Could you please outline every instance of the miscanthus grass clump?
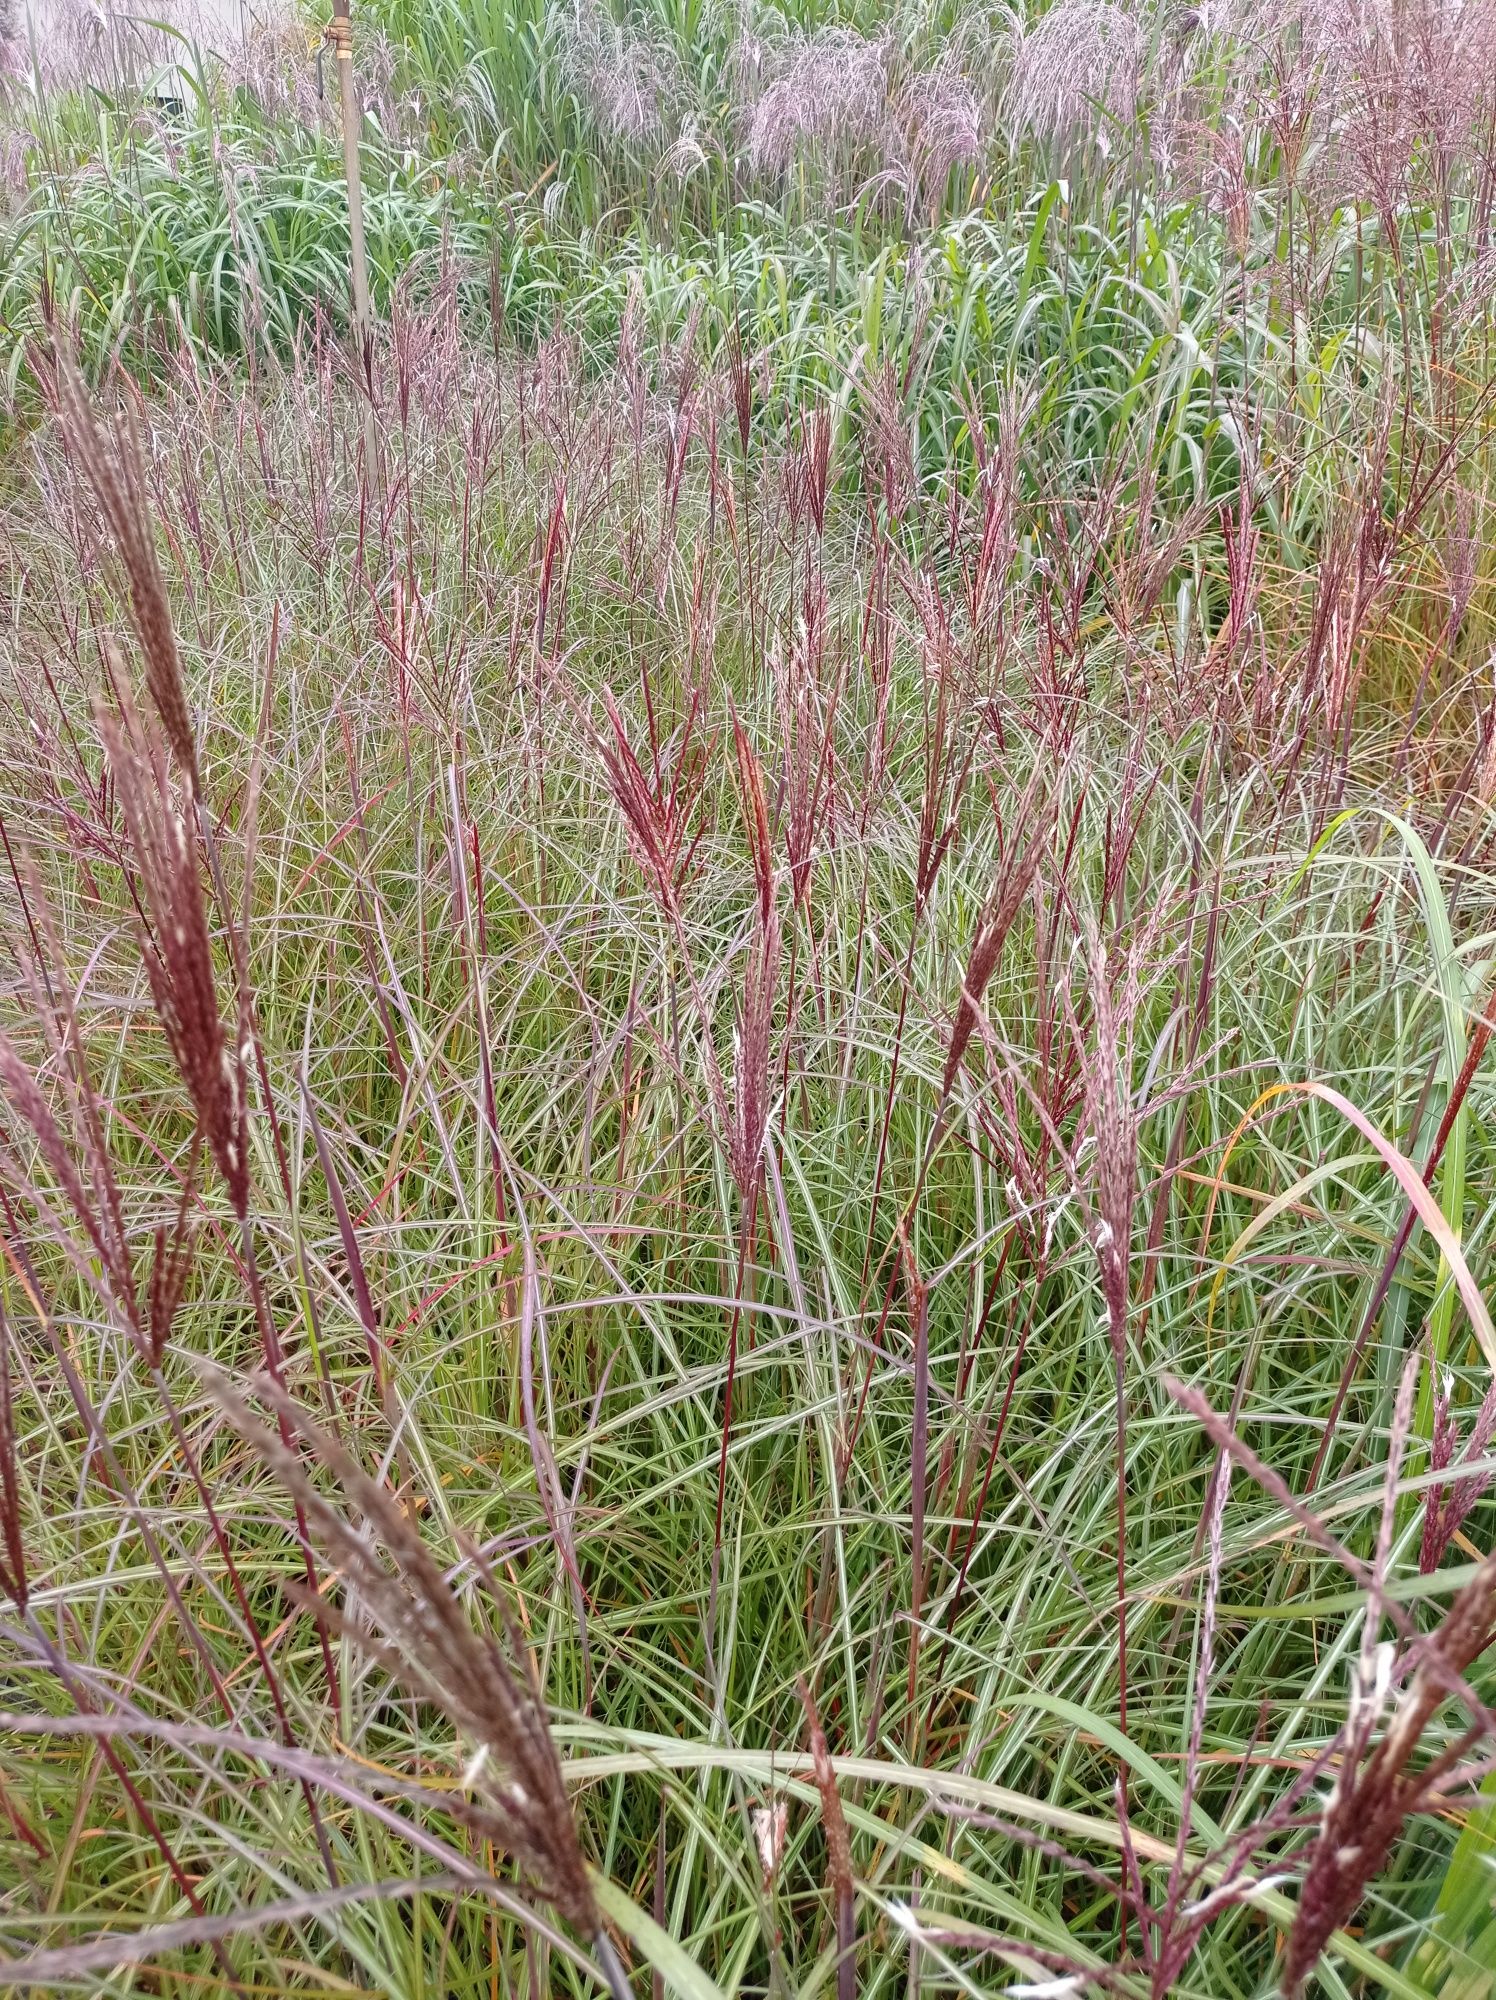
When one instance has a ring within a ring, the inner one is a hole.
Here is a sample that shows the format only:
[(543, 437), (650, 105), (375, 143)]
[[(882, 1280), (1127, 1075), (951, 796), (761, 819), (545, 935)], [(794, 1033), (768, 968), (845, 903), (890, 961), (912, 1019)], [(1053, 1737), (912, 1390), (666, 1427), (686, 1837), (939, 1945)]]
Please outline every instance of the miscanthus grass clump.
[(86, 386), (61, 344), (39, 380), (48, 412), (5, 459), (0, 770), (0, 1982), (66, 1990), (721, 1993), (1463, 1993), (1485, 1949), (1494, 1329), (1486, 1302), (1493, 738), (1484, 401), (1476, 390), (1400, 407), (1373, 377), (1317, 431), (1290, 372), (1263, 376), (1192, 482), (1148, 399), (1121, 402), (1093, 453), (1085, 385), (1014, 370), (930, 452), (918, 387), (884, 356), (839, 400), (743, 331), (654, 341), (632, 308), (618, 366), (601, 378), (564, 326), (524, 359), (468, 342), (455, 286), (397, 311), (377, 356), (374, 434), (334, 339), (250, 383), (180, 353), (171, 385), (143, 395), (116, 369)]

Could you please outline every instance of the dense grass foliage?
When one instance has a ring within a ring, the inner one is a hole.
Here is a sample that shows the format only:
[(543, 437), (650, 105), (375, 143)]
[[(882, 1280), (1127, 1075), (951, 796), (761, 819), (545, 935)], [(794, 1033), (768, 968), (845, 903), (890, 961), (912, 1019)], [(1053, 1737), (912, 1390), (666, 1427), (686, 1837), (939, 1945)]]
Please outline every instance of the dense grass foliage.
[(190, 52), (167, 26), (35, 44), (5, 82), (0, 332), (11, 390), (0, 511), (0, 1984), (95, 1993), (766, 1994), (1485, 1995), (1496, 1976), (1487, 1767), (1492, 1724), (1491, 1004), (1496, 743), (1490, 519), (1491, 8), (1146, 17), (1087, 0), (1036, 15), (380, 4), (359, 28), (367, 221), (380, 328), (367, 381), (348, 357), (341, 137), (296, 23)]
[[(740, 339), (847, 401), (889, 360), (945, 451), (964, 400), (986, 408), (1015, 370), (1072, 369), (1102, 406), (1158, 392), (1165, 422), (1199, 406), (1189, 455), (1261, 372), (1290, 379), (1313, 421), (1335, 420), (1345, 395), (1378, 388), (1418, 410), (1481, 378), (1491, 195), (1490, 27), (1481, 8), (1415, 8), (1405, 20), (1316, 9), (1155, 17), (1079, 0), (1028, 21), (980, 10), (841, 13), (700, 5), (610, 17), (592, 0), (508, 7), (379, 0), (358, 28), (374, 292), (455, 282), (476, 330), (535, 342), (564, 320), (597, 363), (612, 361), (635, 298), (654, 338)], [(60, 314), (94, 358), (123, 353), (137, 369), (161, 370), (176, 349), (285, 357), (313, 319), (343, 317), (348, 227), (336, 192), (338, 137), (313, 34), (271, 20), (240, 40), (219, 24), (197, 42), (187, 26), (91, 37), (78, 24), (14, 55), (0, 119), (11, 196), (0, 226), (0, 350), (14, 394), (25, 381), (28, 349)]]
[[(1310, 1837), (1313, 1793), (1272, 1817), (1347, 1725), (1361, 1619), (1354, 1582), (1239, 1477), (1209, 1541), (1212, 1451), (1164, 1382), (1198, 1383), (1363, 1559), (1375, 1540), (1401, 1354), (1429, 1339), (1478, 1401), (1487, 1367), (1430, 1236), (1409, 1242), (1379, 1318), (1362, 1323), (1407, 1199), (1389, 1160), (1424, 1161), (1480, 1284), (1485, 1265), (1485, 1088), (1463, 1070), (1492, 928), (1480, 725), (1401, 751), (1396, 708), (1365, 701), (1348, 770), (1331, 657), (1311, 658), (1302, 588), (1218, 551), (1186, 602), (1097, 616), (1139, 524), (1082, 483), (1065, 511), (1024, 490), (1014, 436), (984, 440), (985, 472), (929, 507), (930, 539), (868, 503), (815, 413), (776, 447), (773, 379), (585, 380), (566, 342), (498, 372), (463, 349), (454, 309), (395, 324), (384, 463), (371, 486), (332, 355), (269, 395), (194, 376), (145, 414), (147, 478), (196, 715), (213, 927), (240, 926), (251, 1007), (249, 1210), (260, 1287), (294, 1391), (396, 1484), (466, 1597), (470, 1542), (502, 1573), (553, 1705), (590, 1853), (726, 1987), (832, 1977), (800, 1676), (841, 1756), (865, 1986), (905, 1982), (911, 1922), (926, 1982), (1000, 1989), (1016, 1967), (1119, 1965), (1153, 1986), (1116, 1848), (1124, 1826), (1162, 1914), (1171, 1855), (1229, 1870), (1239, 1834), (1249, 1882)], [(88, 1741), (11, 1738), (5, 1790), (50, 1863), (15, 1845), (10, 1947), (191, 1914), (123, 1785), (129, 1775), (207, 1913), (284, 1906), (229, 1951), (249, 1983), (317, 1983), (316, 1965), (378, 1992), (477, 1991), (574, 1977), (450, 1871), (487, 1854), (431, 1799), (370, 1823), (354, 1803), (385, 1772), (451, 1787), (468, 1752), (355, 1645), (337, 1648), (333, 1705), (313, 1627), (274, 1591), (299, 1560), (272, 1485), (226, 1434), (203, 1357), (243, 1378), (259, 1351), (240, 1235), (153, 1013), (131, 912), (152, 905), (88, 709), (122, 605), (74, 479), (45, 442), (15, 461), (7, 547), (11, 719), (4, 809), (16, 974), (7, 1011), (6, 1322), (29, 1616), (11, 1627), (10, 1708), (122, 1716), (130, 1746), (116, 1779)], [(1340, 1976), (1410, 1983), (1453, 1831), (1428, 1818), (1409, 1828)], [(1221, 1910), (1165, 1984), (1200, 1995), (1267, 1988), (1292, 1898), (1279, 1886)], [(293, 1739), (339, 1775), (321, 1822), (339, 1883), (409, 1882), (411, 1824), (442, 1884), (315, 1917), (327, 1881), (295, 1766), (258, 1773), (221, 1736), (275, 1739), (282, 1707)], [(156, 1367), (136, 1349), (124, 1270), (145, 1299), (182, 1213), (190, 1249)], [(1466, 781), (1414, 824), (1374, 807), (1378, 778), (1402, 770), (1424, 795), (1470, 751)], [(766, 1888), (743, 1816), (784, 1798), (789, 1842)], [(1118, 1414), (1126, 1509), (1125, 1653), (1118, 1642)], [(29, 1126), (22, 1074), (42, 1077), (62, 1127)], [(1422, 1510), (1410, 1502), (1395, 1559), (1415, 1580)], [(1108, 1334), (1115, 1241), (1124, 1241), (1120, 1345)]]

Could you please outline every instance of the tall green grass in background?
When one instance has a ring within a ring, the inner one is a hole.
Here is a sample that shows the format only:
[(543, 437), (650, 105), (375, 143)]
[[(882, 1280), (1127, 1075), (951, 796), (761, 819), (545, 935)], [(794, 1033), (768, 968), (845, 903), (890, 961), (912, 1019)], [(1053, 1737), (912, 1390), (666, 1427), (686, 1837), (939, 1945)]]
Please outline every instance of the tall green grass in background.
[(1492, 829), (1496, 790), (1490, 333), (1496, 10), (1485, 0), (1144, 10), (1073, 0), (1043, 10), (376, 0), (354, 20), (377, 339), (371, 394), (349, 352), (342, 147), (310, 20), (257, 17), (246, 32), (59, 12), (46, 35), (0, 42), (0, 682), (0, 1988), (108, 1994), (767, 1995), (1489, 1996), (1496, 1984), (1493, 1739)]

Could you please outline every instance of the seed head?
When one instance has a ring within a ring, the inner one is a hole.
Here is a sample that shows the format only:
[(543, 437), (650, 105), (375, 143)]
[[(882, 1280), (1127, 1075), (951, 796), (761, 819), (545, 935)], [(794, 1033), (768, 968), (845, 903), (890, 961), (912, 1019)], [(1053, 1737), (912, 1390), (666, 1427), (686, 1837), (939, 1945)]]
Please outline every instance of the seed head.
[(647, 36), (633, 23), (619, 23), (598, 0), (574, 0), (555, 23), (564, 76), (606, 135), (629, 141), (658, 136), (687, 93), (685, 78), (675, 46), (662, 35)]
[(869, 38), (847, 24), (830, 24), (810, 35), (791, 38), (775, 63), (766, 51), (762, 67), (772, 78), (753, 104), (746, 144), (752, 165), (761, 170), (778, 173), (809, 152), (826, 161), (834, 150), (848, 151), (882, 137), (887, 122), (889, 43), (885, 37)]
[(1128, 993), (1119, 998), (1113, 989), (1104, 950), (1098, 945), (1094, 948), (1091, 978), (1096, 1041), (1086, 1057), (1088, 1118), (1096, 1141), (1094, 1217), (1091, 1235), (1101, 1274), (1112, 1346), (1120, 1353), (1125, 1342), (1129, 1297), (1129, 1273), (1137, 1183), (1137, 1117), (1131, 1094), (1131, 1010)]
[(200, 792), (194, 735), (168, 597), (155, 546), (139, 436), (133, 412), (117, 419), (108, 438), (97, 423), (83, 380), (69, 356), (57, 354), (54, 379), (59, 419), (68, 453), (90, 487), (126, 576), (132, 620), (144, 661), (146, 685), (170, 749), (196, 800)]
[(135, 710), (121, 663), (116, 663), (120, 713), (100, 710), (98, 720), (144, 896), (140, 946), (156, 1010), (170, 1050), (193, 1105), (201, 1133), (223, 1177), (235, 1215), (242, 1222), (248, 1217), (249, 1189), (243, 1060), (237, 1040), (225, 1034), (219, 1010), (214, 964), (198, 856), (183, 807), (174, 792), (161, 737)]
[(973, 165), (980, 159), (984, 142), (982, 106), (974, 85), (957, 68), (941, 66), (913, 74), (897, 90), (892, 107), (898, 142), (899, 165), (911, 198), (919, 197), (928, 204), (937, 201), (955, 167)]
[[(355, 1594), (360, 1613), (307, 1597), (305, 1609), (376, 1658), (401, 1682), (440, 1710), (471, 1745), (463, 1773), (478, 1804), (466, 1817), (525, 1867), (544, 1894), (587, 1939), (599, 1938), (601, 1925), (538, 1685), (515, 1619), (484, 1558), (471, 1545), (463, 1551), (499, 1613), (500, 1633), (477, 1629), (404, 1506), (277, 1384), (262, 1376), (254, 1387), (277, 1422), (265, 1425), (221, 1375), (213, 1374), (209, 1385), (232, 1426), (285, 1487)], [(307, 1470), (303, 1451), (333, 1475), (345, 1495), (348, 1512), (333, 1504)]]
[(1009, 111), (1040, 138), (1056, 142), (1101, 129), (1103, 119), (1125, 125), (1134, 118), (1141, 92), (1145, 49), (1143, 28), (1136, 12), (1111, 0), (1059, 0), (1019, 44), (1009, 88)]

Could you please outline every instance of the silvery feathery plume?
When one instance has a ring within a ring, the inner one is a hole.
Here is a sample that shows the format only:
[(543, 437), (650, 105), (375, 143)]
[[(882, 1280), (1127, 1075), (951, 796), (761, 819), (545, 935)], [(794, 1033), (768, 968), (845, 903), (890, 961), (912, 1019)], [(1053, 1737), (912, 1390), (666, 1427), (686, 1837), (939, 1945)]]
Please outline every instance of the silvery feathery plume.
[(777, 172), (807, 151), (853, 146), (882, 136), (886, 125), (890, 44), (886, 37), (869, 38), (850, 26), (837, 23), (792, 39), (781, 53), (771, 78), (753, 106), (748, 125), (747, 148), (754, 167)]
[(557, 17), (556, 31), (563, 72), (568, 82), (606, 134), (630, 141), (657, 136), (686, 100), (686, 80), (675, 48), (663, 35), (646, 36), (633, 24), (618, 23), (597, 0), (573, 0)]
[(715, 146), (709, 151), (706, 141), (710, 136), (702, 122), (693, 117), (688, 119), (675, 139), (660, 159), (661, 171), (683, 181), (707, 166)]
[[(271, 117), (292, 118), (313, 130), (332, 117), (332, 99), (325, 94), (319, 100), (314, 72), (306, 60), (306, 34), (293, 16), (276, 12), (264, 19), (253, 18), (243, 35), (224, 55), (224, 79), (231, 88), (243, 90)], [(360, 84), (364, 84), (366, 38), (360, 37)]]
[(1298, 46), (1300, 67), (1310, 75), (1331, 145), (1326, 148), (1325, 171), (1337, 196), (1368, 195), (1390, 212), (1400, 201), (1416, 157), (1428, 158), (1447, 170), (1462, 160), (1492, 108), (1496, 79), (1496, 11), (1484, 0), (1397, 0), (1279, 0), (1267, 18), (1280, 35), (1291, 32)]
[(745, 6), (738, 7), (736, 25), (727, 53), (723, 81), (731, 101), (739, 113), (745, 142), (750, 139), (753, 113), (763, 93), (779, 79), (788, 59), (785, 26), (776, 15), (772, 21), (761, 21)]
[[(617, 2000), (628, 2000), (629, 1986), (603, 1924), (581, 1847), (537, 1679), (507, 1599), (480, 1553), (469, 1545), (463, 1551), (498, 1612), (500, 1631), (476, 1628), (406, 1508), (335, 1439), (316, 1425), (302, 1406), (266, 1376), (254, 1388), (277, 1421), (265, 1424), (220, 1373), (213, 1370), (208, 1384), (229, 1422), (288, 1492), (345, 1581), (357, 1611), (302, 1592), (305, 1608), (319, 1621), (377, 1659), (402, 1685), (437, 1707), (471, 1747), (463, 1778), (474, 1802), (460, 1816), (518, 1862), (543, 1895), (590, 1944)], [(342, 1489), (347, 1511), (329, 1499), (308, 1469), (303, 1453), (326, 1469)]]
[(1415, 0), (1405, 11), (1398, 36), (1403, 68), (1412, 98), (1415, 124), (1448, 163), (1458, 161), (1496, 104), (1496, 10), (1485, 0), (1463, 5), (1459, 0)]
[[(29, 196), (30, 186), (27, 160), (31, 142), (28, 136), (8, 127), (0, 131), (0, 213), (13, 212)], [(6, 45), (0, 41), (0, 80), (5, 76)]]
[(1236, 120), (1228, 120), (1220, 130), (1209, 129), (1206, 139), (1209, 155), (1203, 175), (1203, 192), (1209, 208), (1222, 219), (1236, 261), (1245, 262), (1252, 242), (1253, 194), (1248, 168), (1245, 135)]
[(911, 203), (918, 197), (931, 204), (938, 199), (952, 171), (958, 166), (973, 165), (981, 158), (984, 139), (981, 101), (972, 82), (956, 68), (943, 64), (908, 77), (896, 91), (892, 108), (897, 139), (898, 167)]
[(1127, 125), (1135, 116), (1142, 88), (1146, 31), (1136, 12), (1111, 0), (1061, 0), (1022, 38), (1017, 47), (1008, 94), (1009, 114), (1043, 140), (1060, 141), (1098, 130), (1105, 120)]

